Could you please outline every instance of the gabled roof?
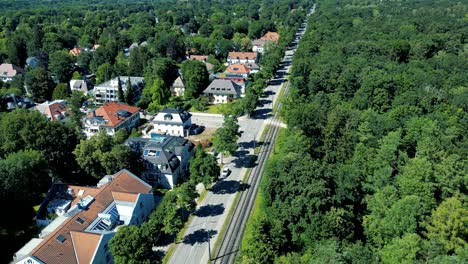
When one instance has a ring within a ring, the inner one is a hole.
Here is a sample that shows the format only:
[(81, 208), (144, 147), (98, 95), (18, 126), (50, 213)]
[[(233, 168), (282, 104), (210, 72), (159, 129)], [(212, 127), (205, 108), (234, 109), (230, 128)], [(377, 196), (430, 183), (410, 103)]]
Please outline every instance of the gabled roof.
[(185, 88), (185, 82), (180, 75), (173, 83), (172, 86), (175, 87), (180, 87)]
[(78, 263), (91, 263), (94, 255), (99, 244), (100, 238), (101, 240), (101, 235), (99, 234), (83, 232), (75, 231), (71, 231), (70, 234), (73, 243), (73, 247), (75, 252)]
[(203, 92), (205, 94), (219, 94), (223, 95), (225, 94), (240, 95), (240, 87), (236, 84), (230, 80), (218, 79), (214, 79), (210, 84)]
[[(103, 118), (104, 119), (108, 121), (107, 125), (110, 126), (114, 127), (134, 114), (140, 111), (140, 108), (127, 105), (127, 104), (112, 102), (108, 102), (110, 103), (105, 103), (104, 105), (97, 109), (95, 111), (96, 116), (102, 116)], [(122, 111), (122, 110), (127, 112), (131, 114), (127, 117), (121, 115)], [(93, 113), (89, 113), (87, 117), (92, 117)]]
[(24, 72), (24, 69), (12, 64), (11, 64), (4, 63), (0, 65), (0, 76), (13, 77)]
[(277, 32), (269, 32), (271, 31), (267, 32), (264, 36), (259, 39), (263, 40), (268, 41), (278, 42), (280, 36), (279, 35)]
[(241, 59), (256, 60), (257, 56), (257, 53), (255, 52), (229, 52), (228, 57), (228, 58), (233, 59)]
[(119, 192), (112, 192), (113, 199), (116, 201), (134, 202), (136, 201), (138, 197), (138, 193)]
[(227, 69), (226, 70), (227, 72), (235, 74), (249, 74), (250, 71), (248, 67), (243, 64), (239, 63), (237, 63), (229, 65)]
[[(114, 200), (112, 193), (117, 192), (144, 193), (150, 193), (153, 188), (133, 174), (124, 169), (111, 176), (112, 180), (100, 187), (98, 192), (95, 194), (94, 199), (85, 210), (78, 210), (75, 214), (70, 216), (56, 229), (44, 238), (43, 242), (32, 251), (31, 255), (48, 264), (77, 263), (77, 259), (87, 259), (93, 247), (80, 244), (93, 242), (94, 245), (97, 237), (80, 234), (98, 217), (98, 214), (108, 207)], [(69, 212), (74, 210), (70, 208)]]

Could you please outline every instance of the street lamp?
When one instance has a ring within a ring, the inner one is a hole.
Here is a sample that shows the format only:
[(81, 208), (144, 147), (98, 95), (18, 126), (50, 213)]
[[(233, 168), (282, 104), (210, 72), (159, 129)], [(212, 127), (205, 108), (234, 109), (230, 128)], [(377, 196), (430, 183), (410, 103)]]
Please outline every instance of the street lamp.
[(212, 259), (211, 256), (210, 241), (209, 232), (207, 229), (206, 233), (207, 237), (208, 247), (209, 261), (213, 260)]

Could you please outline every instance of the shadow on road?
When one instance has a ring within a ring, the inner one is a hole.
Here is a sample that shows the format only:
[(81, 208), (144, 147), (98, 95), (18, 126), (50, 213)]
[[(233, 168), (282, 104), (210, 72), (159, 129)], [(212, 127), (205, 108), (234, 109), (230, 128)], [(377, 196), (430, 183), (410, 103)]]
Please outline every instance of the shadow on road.
[(255, 110), (253, 114), (251, 115), (252, 119), (264, 119), (262, 120), (269, 118), (271, 114), (272, 110), (271, 108), (263, 108), (265, 109), (261, 109)]
[(222, 214), (224, 212), (225, 208), (223, 204), (218, 204), (214, 205), (208, 204), (209, 205), (205, 205), (199, 208), (194, 214), (195, 215), (199, 217), (203, 217), (214, 216)]
[[(231, 162), (234, 163), (234, 167), (239, 168), (251, 168), (255, 166), (256, 165), (257, 155), (250, 154), (249, 155), (247, 151), (238, 151), (232, 156), (238, 157)], [(247, 152), (245, 153), (238, 153), (240, 152)]]
[(221, 180), (223, 181), (218, 181), (215, 185), (211, 187), (210, 191), (215, 194), (231, 194), (236, 192), (239, 190), (240, 182), (238, 181), (231, 180), (225, 181)]
[(193, 245), (197, 243), (205, 243), (214, 236), (217, 232), (216, 230), (212, 230), (200, 229), (201, 230), (196, 230), (196, 231), (184, 237), (183, 242), (184, 244), (188, 244)]
[(269, 90), (271, 91), (265, 91), (263, 95), (265, 97), (272, 96), (270, 95), (275, 95), (276, 93), (276, 92)]
[[(252, 141), (240, 142), (238, 143), (239, 147), (245, 149), (252, 148), (258, 146), (259, 146), (257, 140), (250, 140)], [(248, 152), (244, 150), (242, 150), (235, 152), (233, 155), (237, 157), (241, 156), (239, 155), (244, 155), (248, 153)]]

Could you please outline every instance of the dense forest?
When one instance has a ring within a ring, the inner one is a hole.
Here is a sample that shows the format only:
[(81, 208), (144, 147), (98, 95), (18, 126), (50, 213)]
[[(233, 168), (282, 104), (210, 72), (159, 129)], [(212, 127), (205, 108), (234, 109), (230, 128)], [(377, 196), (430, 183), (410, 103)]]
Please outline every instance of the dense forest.
[[(191, 1), (165, 0), (136, 1), (84, 0), (48, 1), (0, 0), (0, 63), (12, 63), (25, 69), (25, 73), (8, 82), (0, 82), (0, 190), (2, 199), (9, 202), (4, 205), (7, 212), (15, 212), (15, 217), (3, 217), (0, 221), (0, 242), (5, 245), (0, 262), (8, 262), (13, 252), (38, 233), (33, 220), (35, 211), (52, 183), (57, 182), (92, 185), (101, 177), (125, 168), (138, 175), (143, 161), (122, 144), (130, 134), (119, 130), (114, 138), (102, 134), (87, 141), (81, 131), (80, 108), (85, 97), (78, 93), (71, 93), (68, 85), (70, 79), (82, 79), (91, 73), (96, 77), (91, 82), (100, 83), (118, 76), (145, 76), (145, 86), (138, 101), (126, 94), (121, 101), (136, 105), (152, 113), (164, 106), (196, 107), (204, 103), (199, 95), (208, 83), (208, 74), (203, 64), (185, 60), (188, 54), (209, 55), (208, 61), (214, 65), (215, 72), (224, 70), (223, 64), (229, 51), (251, 51), (251, 41), (270, 31), (277, 31), (281, 36), (278, 45), (272, 45), (259, 62), (263, 70), (251, 79), (251, 88), (244, 99), (237, 102), (229, 111), (249, 113), (255, 107), (257, 98), (279, 63), (283, 53), (311, 5), (309, 0), (216, 1), (208, 0)], [(144, 261), (153, 258), (151, 249), (147, 247), (162, 234), (175, 235), (187, 218), (187, 212), (193, 211), (193, 181), (210, 182), (214, 180), (195, 168), (193, 180), (166, 194), (163, 201), (144, 228), (128, 228), (116, 237), (113, 249), (132, 241), (137, 249), (129, 247), (116, 249), (121, 255), (114, 254), (119, 263), (127, 263), (125, 259), (138, 259)], [(37, 103), (55, 99), (66, 99), (72, 118), (63, 122), (50, 122), (38, 112), (22, 109), (6, 112), (5, 94), (29, 97)], [(187, 95), (183, 98), (170, 97), (169, 87), (178, 75), (181, 71), (187, 79)], [(193, 163), (205, 170), (213, 170), (206, 155), (201, 152), (195, 156), (203, 161)], [(78, 47), (84, 51), (73, 57), (68, 51)], [(129, 53), (124, 51), (134, 43), (139, 45)], [(96, 45), (100, 45), (96, 50), (90, 51)]]
[(468, 42), (468, 3), (464, 1), (436, 0), (388, 1), (321, 0), (317, 4), (317, 11), (309, 20), (307, 31), (294, 57), (290, 79), (292, 88), (281, 113), (288, 128), (280, 133), (273, 156), (269, 161), (262, 182), (257, 207), (251, 219), (242, 246), (241, 263), (468, 263), (468, 208), (467, 204), (468, 162)]

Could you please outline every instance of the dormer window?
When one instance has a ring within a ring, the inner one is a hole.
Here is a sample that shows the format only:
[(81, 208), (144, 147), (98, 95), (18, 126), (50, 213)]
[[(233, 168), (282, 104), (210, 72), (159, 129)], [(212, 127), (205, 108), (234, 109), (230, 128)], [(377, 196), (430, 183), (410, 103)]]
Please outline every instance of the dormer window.
[(167, 121), (171, 121), (173, 118), (171, 114), (165, 114), (164, 116), (164, 120)]

